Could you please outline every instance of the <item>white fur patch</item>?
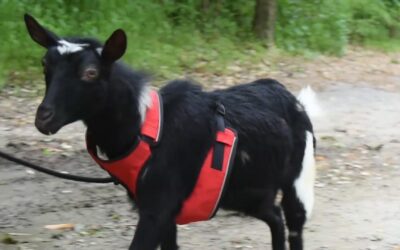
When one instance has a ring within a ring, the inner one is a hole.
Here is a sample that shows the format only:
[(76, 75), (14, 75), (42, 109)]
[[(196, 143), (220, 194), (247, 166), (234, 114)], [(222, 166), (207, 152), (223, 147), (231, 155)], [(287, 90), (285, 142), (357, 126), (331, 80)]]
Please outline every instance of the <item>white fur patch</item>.
[(150, 93), (151, 90), (149, 86), (145, 85), (147, 86), (144, 86), (139, 96), (139, 101), (138, 105), (139, 111), (141, 118), (141, 123), (143, 123), (144, 122), (147, 108), (151, 107), (152, 103)]
[(96, 154), (98, 158), (105, 161), (109, 160), (108, 156), (102, 151), (100, 147), (96, 145)]
[[(315, 92), (314, 92), (310, 86), (306, 86), (308, 87), (302, 89), (299, 94), (297, 98), (302, 105), (304, 105), (304, 107), (307, 113), (310, 117), (316, 117), (321, 115), (321, 109), (318, 103), (317, 97)], [(296, 108), (300, 111), (301, 111), (299, 107)]]
[(302, 203), (306, 212), (306, 217), (310, 218), (312, 211), (314, 203), (314, 191), (315, 169), (314, 148), (313, 137), (312, 133), (306, 130), (306, 145), (302, 165), (302, 169), (299, 177), (295, 180), (294, 185), (298, 198)]
[(63, 40), (59, 40), (58, 43), (57, 49), (58, 51), (61, 55), (74, 53), (80, 51), (89, 46), (89, 44), (83, 44), (73, 43)]

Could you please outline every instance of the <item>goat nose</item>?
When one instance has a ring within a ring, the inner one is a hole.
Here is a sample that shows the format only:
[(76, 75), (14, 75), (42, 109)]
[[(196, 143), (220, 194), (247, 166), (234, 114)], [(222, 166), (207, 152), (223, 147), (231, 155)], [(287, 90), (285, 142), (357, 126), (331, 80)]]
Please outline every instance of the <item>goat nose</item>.
[(40, 105), (42, 106), (39, 106), (37, 115), (40, 120), (45, 121), (49, 120), (53, 117), (54, 113), (52, 108), (46, 106)]

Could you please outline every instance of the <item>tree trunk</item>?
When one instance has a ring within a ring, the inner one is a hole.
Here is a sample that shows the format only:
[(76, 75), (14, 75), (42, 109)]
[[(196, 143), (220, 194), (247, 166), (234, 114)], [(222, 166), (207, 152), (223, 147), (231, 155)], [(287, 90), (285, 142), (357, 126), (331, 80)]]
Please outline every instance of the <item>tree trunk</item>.
[(268, 46), (274, 46), (274, 39), (275, 27), (277, 8), (277, 0), (256, 0), (255, 13), (253, 21), (253, 31), (257, 37), (264, 40)]

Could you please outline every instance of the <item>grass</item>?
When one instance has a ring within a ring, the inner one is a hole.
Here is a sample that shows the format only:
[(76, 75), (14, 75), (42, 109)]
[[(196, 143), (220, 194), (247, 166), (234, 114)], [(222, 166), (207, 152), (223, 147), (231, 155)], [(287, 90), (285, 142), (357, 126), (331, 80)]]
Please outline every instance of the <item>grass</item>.
[(1, 240), (1, 243), (8, 245), (14, 245), (18, 243), (18, 241), (16, 240), (8, 234), (6, 234), (6, 236), (5, 234)]
[(396, 40), (392, 39), (394, 40), (368, 40), (364, 42), (364, 46), (367, 48), (375, 50), (382, 51), (387, 53), (400, 52), (400, 40)]
[(230, 26), (233, 22), (213, 27), (206, 27), (204, 32), (192, 22), (185, 20), (178, 24), (174, 24), (168, 16), (175, 11), (172, 4), (162, 5), (155, 1), (133, 3), (127, 0), (105, 1), (98, 1), (94, 7), (91, 1), (61, 0), (43, 3), (38, 1), (28, 0), (14, 1), (0, 0), (0, 24), (0, 32), (7, 34), (0, 45), (0, 66), (1, 84), (8, 83), (13, 85), (28, 84), (35, 84), (37, 78), (40, 74), (40, 60), (45, 50), (33, 42), (27, 34), (23, 20), (23, 13), (28, 12), (38, 19), (40, 23), (60, 36), (77, 35), (95, 37), (104, 42), (116, 28), (123, 28), (128, 36), (128, 48), (123, 60), (134, 67), (155, 73), (155, 77), (161, 79), (170, 78), (190, 72), (207, 72), (219, 74), (223, 74), (230, 63), (236, 61), (255, 61), (263, 56), (266, 50), (260, 41), (256, 41), (249, 33), (238, 36), (235, 27), (227, 33), (222, 32), (222, 28)]
[[(207, 11), (201, 10), (201, 0), (152, 0), (146, 1), (116, 0), (112, 1), (98, 0), (95, 5), (92, 0), (58, 0), (50, 1), (28, 0), (13, 1), (9, 0), (0, 0), (0, 31), (2, 38), (0, 45), (0, 89), (5, 83), (15, 86), (34, 86), (41, 82), (41, 71), (39, 61), (45, 50), (34, 43), (27, 34), (23, 19), (23, 13), (28, 12), (38, 19), (42, 24), (61, 36), (78, 35), (96, 37), (103, 42), (116, 28), (123, 28), (128, 34), (128, 50), (123, 60), (134, 67), (155, 73), (156, 79), (168, 79), (183, 75), (189, 72), (195, 72), (215, 74), (226, 74), (229, 64), (250, 64), (259, 62), (270, 53), (251, 33), (251, 25), (255, 1), (241, 0), (217, 2), (212, 1)], [(397, 37), (400, 32), (400, 0), (305, 0), (301, 1), (279, 0), (279, 4), (276, 28), (276, 38), (277, 54), (301, 55), (310, 59), (321, 53), (340, 56), (344, 53), (349, 43), (361, 44), (368, 48), (379, 49), (386, 52), (399, 51), (400, 44)], [(392, 36), (389, 31), (395, 31)]]

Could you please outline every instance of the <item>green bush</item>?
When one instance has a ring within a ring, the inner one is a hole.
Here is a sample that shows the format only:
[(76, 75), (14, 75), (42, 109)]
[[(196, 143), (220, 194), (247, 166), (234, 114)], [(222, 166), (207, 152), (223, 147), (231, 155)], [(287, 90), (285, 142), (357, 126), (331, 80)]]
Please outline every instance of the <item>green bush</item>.
[(342, 54), (348, 42), (347, 9), (345, 4), (346, 0), (306, 0), (302, 1), (292, 0), (279, 0), (278, 18), (276, 38), (278, 46), (290, 52), (307, 51), (315, 51), (333, 54)]
[(363, 0), (351, 0), (349, 4), (351, 16), (349, 24), (351, 31), (350, 37), (353, 42), (361, 43), (361, 44), (372, 40), (379, 41), (387, 40), (387, 39), (399, 37), (400, 23), (400, 0), (383, 0), (379, 1)]
[(349, 43), (358, 44), (373, 44), (379, 47), (390, 47), (387, 45), (398, 43), (395, 39), (400, 37), (400, 0), (305, 0), (301, 1), (295, 0), (278, 0), (279, 4), (279, 16), (277, 24), (277, 45), (285, 50), (293, 52), (313, 51), (339, 55), (343, 53), (346, 47)]
[[(124, 59), (131, 65), (157, 73), (160, 78), (171, 77), (189, 71), (225, 72), (225, 66), (234, 61), (255, 61), (262, 57), (266, 49), (262, 45), (262, 41), (256, 40), (251, 31), (255, 0), (150, 0), (146, 1), (132, 0), (55, 0), (51, 1), (37, 0), (0, 0), (0, 31), (2, 35), (0, 46), (0, 76), (14, 76), (13, 72), (25, 72), (24, 76), (39, 75), (38, 62), (44, 50), (32, 42), (27, 33), (22, 19), (23, 13), (27, 12), (33, 15), (43, 24), (60, 35), (77, 35), (94, 36), (103, 41), (117, 28), (123, 28), (128, 34), (128, 50)], [(400, 0), (278, 0), (278, 8), (276, 30), (276, 45), (283, 50), (295, 53), (324, 53), (340, 55), (344, 52), (349, 42), (354, 43), (389, 48), (400, 35)]]
[(248, 8), (240, 8), (240, 4), (245, 4), (245, 0), (236, 1), (236, 4), (229, 3), (223, 6), (212, 4), (207, 11), (201, 9), (199, 0), (178, 1), (180, 0), (148, 1), (120, 0), (107, 1), (103, 0), (96, 1), (86, 0), (57, 0), (53, 1), (23, 0), (18, 1), (0, 0), (0, 30), (3, 35), (0, 50), (2, 69), (8, 73), (12, 70), (25, 70), (27, 65), (34, 67), (38, 65), (43, 49), (33, 43), (27, 33), (22, 19), (23, 13), (27, 12), (34, 16), (44, 25), (61, 36), (74, 35), (94, 36), (103, 41), (117, 28), (122, 28), (127, 32), (129, 45), (124, 60), (136, 67), (155, 72), (162, 77), (166, 77), (189, 70), (205, 70), (215, 72), (223, 72), (227, 63), (240, 59), (249, 59), (254, 56), (248, 54), (247, 50), (260, 50), (261, 46), (251, 37), (250, 28), (252, 5), (247, 4)]

